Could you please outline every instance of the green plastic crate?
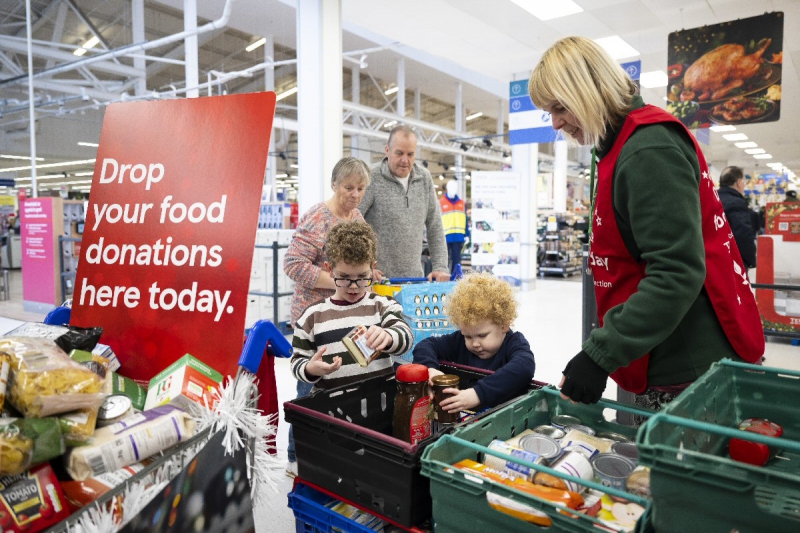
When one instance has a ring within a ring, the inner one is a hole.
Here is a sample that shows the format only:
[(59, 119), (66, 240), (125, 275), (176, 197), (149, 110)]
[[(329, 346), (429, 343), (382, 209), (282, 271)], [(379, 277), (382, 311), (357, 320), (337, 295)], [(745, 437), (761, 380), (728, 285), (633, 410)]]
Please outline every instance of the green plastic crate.
[[(512, 404), (488, 416), (479, 422), (458, 429), (451, 435), (446, 435), (427, 448), (422, 457), (422, 474), (430, 479), (434, 521), (437, 533), (484, 533), (492, 531), (517, 532), (546, 531), (550, 533), (599, 531), (600, 521), (573, 511), (569, 516), (559, 512), (559, 507), (552, 503), (492, 481), (480, 480), (450, 466), (464, 459), (479, 461), (487, 453), (617, 496), (624, 497), (645, 507), (645, 513), (637, 525), (636, 532), (649, 531), (650, 502), (642, 498), (557, 472), (549, 468), (527, 462), (486, 448), (493, 439), (507, 440), (527, 429), (549, 423), (553, 416), (561, 414), (576, 416), (585, 424), (599, 431), (611, 431), (635, 438), (636, 429), (605, 420), (604, 409), (610, 409), (645, 415), (653, 413), (607, 400), (594, 405), (573, 404), (561, 399), (557, 390), (549, 386), (531, 393)], [(552, 520), (552, 526), (545, 528), (515, 518), (495, 510), (488, 505), (486, 495), (489, 491), (522, 502), (547, 514)]]
[[(658, 532), (684, 531), (758, 533), (800, 531), (800, 376), (800, 372), (725, 361), (716, 364), (676, 399), (646, 423), (638, 435), (640, 463), (650, 466), (654, 526)], [(777, 446), (783, 451), (763, 468), (731, 460), (727, 449), (730, 436)], [(783, 426), (783, 437), (775, 439), (736, 429), (741, 420), (752, 417), (769, 419)]]

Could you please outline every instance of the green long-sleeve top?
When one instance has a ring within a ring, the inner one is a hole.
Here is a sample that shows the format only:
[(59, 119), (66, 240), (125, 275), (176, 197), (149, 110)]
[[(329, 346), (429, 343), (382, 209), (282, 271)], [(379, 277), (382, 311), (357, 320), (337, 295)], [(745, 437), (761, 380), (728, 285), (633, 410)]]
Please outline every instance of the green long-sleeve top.
[[(699, 194), (700, 174), (698, 160), (691, 141), (683, 129), (675, 125), (655, 124), (639, 127), (622, 148), (617, 162), (612, 189), (615, 216), (623, 241), (635, 259), (645, 263), (645, 276), (627, 301), (610, 309), (605, 315), (603, 327), (593, 331), (583, 345), (583, 350), (603, 369), (611, 373), (650, 352), (648, 386), (676, 385), (693, 381), (708, 369), (712, 363), (726, 357), (741, 361), (726, 338), (703, 286), (706, 274)], [(607, 133), (597, 152), (601, 158), (607, 154), (618, 134), (618, 130)], [(645, 105), (638, 95), (634, 101), (634, 110)]]

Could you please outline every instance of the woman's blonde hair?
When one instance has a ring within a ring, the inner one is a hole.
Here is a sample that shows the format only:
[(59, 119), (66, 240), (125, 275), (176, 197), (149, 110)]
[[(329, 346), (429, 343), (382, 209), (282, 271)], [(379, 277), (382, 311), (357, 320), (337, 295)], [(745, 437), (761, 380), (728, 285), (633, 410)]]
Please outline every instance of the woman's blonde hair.
[(512, 287), (506, 282), (499, 279), (489, 273), (485, 272), (476, 274), (470, 274), (459, 280), (449, 298), (445, 309), (451, 321), (456, 327), (467, 326), (472, 326), (484, 320), (490, 320), (493, 324), (503, 327), (509, 327), (517, 316), (517, 304)]
[(546, 108), (558, 103), (574, 115), (584, 133), (584, 141), (594, 146), (603, 138), (610, 126), (613, 130), (620, 125), (631, 108), (633, 98), (637, 92), (637, 87), (617, 62), (601, 47), (590, 39), (574, 36), (559, 40), (546, 51), (532, 72), (529, 81), (529, 92), (532, 102), (539, 108)]

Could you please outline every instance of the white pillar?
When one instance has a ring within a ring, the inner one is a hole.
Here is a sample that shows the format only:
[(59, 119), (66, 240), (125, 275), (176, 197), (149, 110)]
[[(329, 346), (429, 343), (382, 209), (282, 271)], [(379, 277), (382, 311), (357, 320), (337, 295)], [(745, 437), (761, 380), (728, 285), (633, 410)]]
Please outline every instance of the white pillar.
[[(465, 115), (463, 101), (463, 84), (459, 82), (456, 86), (455, 107), (455, 130), (461, 133), (465, 133)], [(455, 165), (460, 168), (465, 168), (465, 160), (463, 154), (455, 155)], [(464, 178), (465, 174), (463, 171), (455, 175), (459, 178), (460, 188), (464, 188)]]
[(501, 99), (498, 102), (497, 127), (496, 134), (501, 135), (505, 133), (505, 126), (504, 122), (505, 114), (505, 110), (508, 105), (507, 101)]
[(520, 272), (522, 284), (522, 290), (534, 290), (538, 267), (536, 260), (537, 252), (538, 194), (537, 190), (538, 172), (538, 144), (512, 145), (512, 171), (521, 175), (521, 193), (523, 209), (520, 214), (521, 236)]
[[(271, 186), (270, 197), (266, 200), (270, 200), (275, 191), (277, 167), (277, 158), (275, 155), (275, 139), (280, 121), (274, 121), (270, 141), (269, 153), (265, 178), (265, 185)], [(271, 34), (265, 36), (266, 41), (263, 47), (264, 58), (264, 62), (268, 64), (274, 62), (274, 39)], [(273, 66), (267, 66), (264, 71), (264, 77), (265, 91), (275, 91), (275, 75)]]
[[(26, 0), (26, 30), (28, 70), (29, 127), (30, 139), (31, 179), (31, 197), (38, 198), (37, 168), (36, 165), (36, 138), (35, 115), (34, 84), (33, 71), (32, 34), (32, 12), (30, 0)], [(22, 208), (20, 205), (20, 212)]]
[[(131, 11), (132, 9), (132, 37), (133, 43), (140, 43), (145, 42), (146, 38), (145, 33), (144, 8), (144, 0), (132, 0)], [(138, 96), (144, 95), (147, 91), (146, 82), (146, 60), (142, 57), (133, 57), (133, 63), (134, 67), (142, 71), (143, 75), (137, 79), (135, 86), (135, 95)]]
[(297, 0), (298, 113), (298, 159), (303, 162), (299, 169), (299, 208), (300, 214), (332, 193), (326, 178), (342, 155), (342, 0)]
[[(195, 98), (199, 96), (198, 40), (196, 34), (185, 38), (184, 42), (185, 50), (185, 79), (187, 91), (186, 98)], [(197, 11), (196, 0), (184, 0), (184, 31), (195, 31), (197, 28)]]
[(555, 141), (554, 146), (553, 193), (553, 208), (556, 213), (565, 213), (567, 210), (567, 154), (568, 150), (566, 141)]
[(404, 58), (401, 57), (397, 63), (397, 85), (398, 91), (396, 94), (396, 106), (397, 114), (401, 117), (405, 117), (405, 67)]
[[(365, 161), (369, 165), (373, 161), (369, 150), (369, 143), (366, 138), (353, 133), (350, 137), (351, 147), (351, 156)], [(359, 65), (356, 65), (351, 68), (351, 101), (355, 104), (360, 104), (360, 71), (361, 69)], [(360, 112), (353, 112), (351, 118), (351, 122), (355, 127), (359, 127)]]
[(421, 112), (420, 108), (421, 106), (421, 92), (419, 88), (414, 89), (414, 117), (416, 120), (420, 120)]

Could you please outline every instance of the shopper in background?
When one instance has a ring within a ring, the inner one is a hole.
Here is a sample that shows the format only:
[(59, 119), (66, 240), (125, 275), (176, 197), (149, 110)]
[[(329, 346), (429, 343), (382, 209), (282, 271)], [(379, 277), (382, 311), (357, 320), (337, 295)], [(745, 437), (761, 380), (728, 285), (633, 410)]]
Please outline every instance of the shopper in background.
[(753, 225), (754, 212), (750, 209), (747, 201), (744, 196), (745, 184), (745, 176), (743, 170), (737, 166), (729, 166), (724, 169), (720, 175), (718, 195), (723, 207), (724, 211), (745, 265), (748, 268), (756, 268), (756, 229)]
[[(310, 305), (334, 294), (335, 287), (333, 278), (324, 268), (325, 259), (324, 242), (331, 228), (342, 221), (365, 221), (357, 208), (370, 181), (369, 167), (362, 160), (346, 156), (336, 164), (332, 172), (331, 185), (334, 195), (329, 199), (312, 206), (300, 219), (284, 259), (284, 271), (296, 284), (291, 303), (291, 323), (293, 327), (302, 312)], [(290, 427), (287, 453), (289, 462), (288, 475), (296, 474), (296, 462), (293, 432)], [(297, 398), (308, 395), (313, 385), (304, 381), (297, 381)]]
[(534, 105), (551, 113), (553, 126), (574, 143), (594, 146), (600, 159), (593, 203), (589, 261), (594, 280), (600, 328), (594, 330), (563, 371), (561, 396), (581, 403), (598, 402), (610, 376), (624, 389), (637, 394), (635, 404), (658, 409), (706, 371), (712, 363), (726, 357), (739, 361), (759, 362), (765, 347), (760, 318), (740, 255), (711, 180), (703, 154), (691, 133), (675, 117), (656, 107), (645, 104), (627, 74), (599, 45), (583, 37), (569, 37), (556, 42), (543, 56), (529, 78), (529, 92)]
[(797, 191), (795, 190), (787, 190), (785, 194), (784, 202), (787, 202), (791, 203), (800, 202), (800, 199), (798, 199)]
[(517, 305), (513, 287), (489, 273), (467, 275), (458, 282), (448, 299), (447, 313), (451, 322), (458, 327), (459, 331), (446, 335), (424, 339), (414, 349), (412, 362), (428, 366), (430, 379), (444, 373), (439, 370), (439, 362), (450, 362), (495, 371), (492, 375), (483, 378), (473, 387), (458, 391), (445, 389), (446, 394), (456, 394), (441, 403), (442, 408), (451, 413), (478, 407), (494, 407), (526, 392), (533, 378), (535, 367), (534, 356), (528, 342), (521, 333), (511, 331), (510, 327), (517, 315)]
[(448, 256), (437, 195), (430, 173), (426, 169), (415, 163), (417, 144), (416, 134), (408, 126), (400, 125), (391, 130), (385, 150), (386, 156), (381, 162), (372, 167), (371, 182), (359, 207), (366, 220), (378, 234), (378, 269), (385, 277), (424, 277), (421, 260), (423, 245), (423, 232), (427, 228), (427, 238), (432, 264), (432, 271), (427, 278), (437, 281), (449, 281)]
[[(413, 342), (411, 330), (402, 317), (402, 307), (394, 299), (371, 292), (377, 249), (377, 236), (369, 225), (354, 221), (338, 224), (328, 234), (325, 244), (327, 259), (324, 268), (334, 281), (336, 288), (333, 295), (312, 305), (301, 314), (297, 321), (292, 342), (294, 351), (290, 364), (293, 373), (297, 379), (323, 389), (345, 385), (371, 377), (393, 373), (392, 355), (399, 356), (409, 350)], [(342, 340), (351, 330), (359, 326), (367, 328), (367, 346), (382, 353), (365, 367), (360, 366), (347, 351)]]

